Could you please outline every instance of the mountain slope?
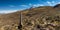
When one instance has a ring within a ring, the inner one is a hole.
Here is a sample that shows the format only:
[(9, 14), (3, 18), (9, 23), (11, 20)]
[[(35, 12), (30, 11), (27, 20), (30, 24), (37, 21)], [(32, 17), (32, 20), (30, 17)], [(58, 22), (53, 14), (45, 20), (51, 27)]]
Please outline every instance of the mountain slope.
[(22, 30), (60, 30), (60, 11), (59, 7), (60, 5), (55, 5), (58, 6), (58, 7), (53, 6), (55, 7), (47, 6), (39, 7), (35, 8), (31, 8), (27, 10), (21, 12), (22, 14), (22, 23), (21, 21), (22, 25)]
[(16, 13), (4, 14), (0, 15), (0, 30), (18, 30), (18, 27), (20, 23), (20, 12), (14, 12)]
[(59, 4), (53, 7), (51, 6), (45, 6), (33, 8), (27, 9), (22, 11), (18, 11), (13, 13), (5, 14), (0, 15), (0, 30), (60, 30), (60, 8), (59, 7), (60, 5)]

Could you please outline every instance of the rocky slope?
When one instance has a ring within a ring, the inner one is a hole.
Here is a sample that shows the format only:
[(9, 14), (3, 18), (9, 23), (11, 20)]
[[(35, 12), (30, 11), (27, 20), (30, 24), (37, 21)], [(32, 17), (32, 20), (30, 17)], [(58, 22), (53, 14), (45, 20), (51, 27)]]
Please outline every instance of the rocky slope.
[(21, 12), (21, 16), (22, 14), (21, 18), (22, 18), (21, 22), (22, 28), (20, 29), (25, 30), (60, 30), (60, 4), (57, 5), (53, 7), (49, 6), (38, 7), (36, 8), (31, 8)]
[(20, 24), (20, 12), (14, 12), (16, 13), (4, 14), (0, 15), (0, 30), (20, 30), (18, 28)]
[(18, 11), (14, 13), (4, 14), (0, 15), (0, 30), (60, 30), (60, 4), (57, 5), (52, 7), (53, 6), (45, 6), (33, 8), (27, 9), (22, 11)]

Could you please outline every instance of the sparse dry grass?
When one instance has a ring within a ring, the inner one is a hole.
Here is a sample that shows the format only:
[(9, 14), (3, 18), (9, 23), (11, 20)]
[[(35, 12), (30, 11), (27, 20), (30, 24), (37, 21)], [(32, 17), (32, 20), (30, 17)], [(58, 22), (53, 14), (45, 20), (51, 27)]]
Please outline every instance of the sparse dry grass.
[[(40, 8), (40, 7), (36, 8), (32, 10), (28, 10), (28, 11), (26, 10), (26, 11), (23, 11), (27, 13), (24, 14), (23, 12), (22, 15), (24, 15), (22, 16), (23, 18), (22, 18), (22, 22), (21, 22), (22, 23), (22, 30), (57, 30), (57, 29), (60, 30), (60, 14), (59, 14), (60, 12), (58, 12), (58, 10), (56, 10), (53, 7), (42, 7)], [(26, 11), (27, 11), (27, 12)]]
[[(28, 9), (23, 11), (18, 11), (19, 12), (11, 13), (11, 14), (4, 14), (4, 15), (0, 15), (0, 30), (19, 30), (20, 29), (20, 30), (60, 30), (60, 12), (59, 9), (56, 8), (56, 9), (52, 7), (49, 6), (45, 6), (45, 7), (32, 8), (32, 9)], [(21, 20), (21, 17), (22, 17), (22, 20)], [(23, 13), (21, 14), (21, 13)], [(18, 28), (20, 28), (18, 29)], [(22, 16), (21, 16), (22, 15)], [(21, 21), (20, 21), (21, 20)], [(20, 23), (21, 23), (21, 24)], [(21, 27), (20, 27), (21, 26)]]

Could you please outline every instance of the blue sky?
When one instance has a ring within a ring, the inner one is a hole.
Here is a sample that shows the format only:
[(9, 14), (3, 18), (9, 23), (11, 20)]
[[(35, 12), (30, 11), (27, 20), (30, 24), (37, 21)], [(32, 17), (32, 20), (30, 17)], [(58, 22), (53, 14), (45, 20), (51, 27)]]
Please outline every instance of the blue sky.
[(27, 9), (31, 7), (31, 6), (35, 7), (44, 6), (53, 6), (57, 4), (60, 4), (60, 0), (0, 0), (0, 13), (7, 13), (14, 12), (18, 10)]

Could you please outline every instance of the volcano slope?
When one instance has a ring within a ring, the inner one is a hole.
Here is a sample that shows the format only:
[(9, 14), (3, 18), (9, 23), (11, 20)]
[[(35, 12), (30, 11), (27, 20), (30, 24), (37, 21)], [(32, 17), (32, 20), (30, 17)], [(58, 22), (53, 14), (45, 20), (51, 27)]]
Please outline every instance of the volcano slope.
[(60, 4), (57, 5), (53, 7), (49, 6), (44, 6), (35, 8), (25, 9), (27, 10), (18, 11), (14, 13), (4, 14), (0, 15), (0, 30), (60, 30)]
[(21, 22), (22, 28), (20, 29), (25, 30), (60, 30), (60, 6), (59, 8), (60, 4), (57, 5), (53, 7), (49, 6), (38, 7), (36, 8), (32, 8), (22, 11), (21, 14), (22, 15), (21, 18), (22, 18)]
[(3, 14), (0, 15), (0, 30), (20, 30), (18, 28), (20, 24), (20, 12), (15, 12), (15, 13)]

